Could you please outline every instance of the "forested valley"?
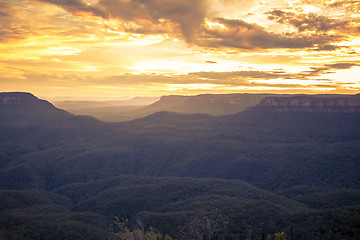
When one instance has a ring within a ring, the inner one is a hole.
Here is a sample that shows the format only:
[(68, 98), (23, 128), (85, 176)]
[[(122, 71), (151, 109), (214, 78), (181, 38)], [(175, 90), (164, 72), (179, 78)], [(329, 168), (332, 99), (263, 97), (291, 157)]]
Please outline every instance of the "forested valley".
[[(360, 106), (352, 103), (359, 102), (360, 95), (342, 97), (334, 96), (302, 96), (299, 101), (311, 102), (315, 104), (303, 106), (284, 105), (283, 101), (296, 101), (298, 97), (287, 96), (266, 98), (257, 105), (235, 114), (218, 116), (164, 112), (159, 112), (130, 121), (118, 123), (106, 123), (89, 116), (76, 116), (28, 93), (0, 93), (0, 239), (53, 239), (141, 239), (190, 239), (270, 239), (307, 240), (312, 239), (351, 240), (360, 239)], [(342, 104), (352, 98), (350, 105)], [(325, 105), (331, 101), (336, 105)], [(320, 105), (320, 100), (326, 104)]]

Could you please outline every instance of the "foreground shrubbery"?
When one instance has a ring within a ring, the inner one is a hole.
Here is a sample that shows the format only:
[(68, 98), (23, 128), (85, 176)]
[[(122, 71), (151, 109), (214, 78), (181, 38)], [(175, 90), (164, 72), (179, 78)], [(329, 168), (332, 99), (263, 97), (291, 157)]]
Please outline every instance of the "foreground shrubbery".
[[(132, 230), (125, 226), (128, 221), (120, 221), (118, 217), (115, 217), (115, 227), (117, 227), (119, 231), (115, 233), (111, 240), (175, 240), (168, 235), (163, 235), (153, 227), (149, 227), (148, 230), (145, 230), (141, 222), (142, 221), (138, 221), (138, 227)], [(208, 217), (203, 218), (194, 220), (188, 224), (186, 231), (179, 231), (181, 234), (178, 239), (185, 240), (212, 240), (216, 239), (221, 240), (226, 239), (223, 237), (218, 235), (214, 238), (214, 227), (211, 223)], [(273, 235), (268, 234), (266, 237), (266, 240), (287, 240), (287, 236), (284, 232), (280, 232)], [(246, 240), (249, 240), (253, 239), (251, 233), (247, 236)]]
[(163, 236), (160, 232), (156, 231), (155, 228), (151, 227), (147, 230), (146, 231), (139, 220), (138, 223), (139, 227), (131, 231), (128, 227), (124, 226), (127, 224), (127, 220), (123, 221), (120, 221), (118, 217), (115, 217), (115, 221), (114, 222), (115, 226), (118, 230), (118, 232), (114, 233), (112, 240), (172, 240), (174, 239), (167, 235)]

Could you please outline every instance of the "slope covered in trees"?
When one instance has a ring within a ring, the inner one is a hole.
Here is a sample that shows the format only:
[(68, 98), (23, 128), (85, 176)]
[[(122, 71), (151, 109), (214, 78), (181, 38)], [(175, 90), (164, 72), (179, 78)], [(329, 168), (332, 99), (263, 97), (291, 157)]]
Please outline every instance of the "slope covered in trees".
[[(146, 227), (153, 226), (164, 235), (180, 238), (180, 232), (186, 231), (190, 223), (207, 216), (213, 225), (214, 231), (213, 239), (246, 239), (250, 234), (252, 239), (262, 239), (269, 234), (285, 231), (290, 239), (355, 239), (360, 237), (360, 189), (360, 160), (360, 114), (355, 112), (328, 112), (266, 111), (257, 108), (229, 116), (215, 117), (203, 114), (183, 114), (164, 112), (156, 113), (142, 119), (116, 124), (104, 123), (89, 117), (80, 117), (70, 114), (28, 94), (17, 93), (10, 97), (13, 101), (0, 101), (0, 193), (1, 237), (9, 239), (106, 239), (112, 235), (109, 225), (115, 216), (129, 220), (128, 227), (136, 225), (136, 220), (141, 220)], [(8, 94), (0, 97), (9, 98)]]

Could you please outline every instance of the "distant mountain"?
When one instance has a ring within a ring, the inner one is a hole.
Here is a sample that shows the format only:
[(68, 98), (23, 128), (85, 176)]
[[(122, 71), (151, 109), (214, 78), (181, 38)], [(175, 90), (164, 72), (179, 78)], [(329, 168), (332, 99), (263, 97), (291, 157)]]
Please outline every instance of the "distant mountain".
[(191, 114), (207, 114), (215, 116), (226, 115), (237, 113), (257, 104), (264, 97), (274, 95), (264, 94), (202, 94), (204, 95), (190, 96), (164, 96), (160, 98), (150, 97), (137, 97), (129, 100), (119, 101), (60, 101), (54, 102), (55, 106), (66, 110), (77, 115), (87, 115), (92, 116), (100, 120), (108, 122), (123, 122), (145, 117), (151, 114), (164, 111)]
[(99, 108), (104, 107), (135, 106), (143, 106), (151, 104), (159, 100), (159, 97), (135, 97), (128, 100), (112, 101), (73, 101), (75, 100), (69, 101), (54, 101), (53, 104), (58, 107), (66, 110), (69, 109), (78, 109), (78, 110), (82, 109)]
[(136, 97), (128, 100), (116, 101), (57, 101), (53, 102), (56, 107), (63, 109), (77, 115), (86, 115), (94, 117), (102, 121), (113, 122), (120, 122), (132, 120), (141, 117), (146, 116), (140, 112), (137, 112), (137, 110), (143, 107), (153, 103), (159, 100), (159, 97)]
[(78, 115), (87, 115), (92, 116), (100, 120), (110, 122), (123, 122), (145, 117), (156, 112), (172, 112), (190, 114), (206, 114), (214, 116), (221, 116), (235, 114), (249, 109), (267, 111), (277, 111), (324, 112), (349, 112), (360, 111), (360, 99), (359, 95), (328, 95), (324, 94), (316, 95), (297, 95), (275, 94), (201, 94), (203, 95), (189, 96), (173, 95), (161, 97), (157, 102), (157, 98), (136, 98), (126, 101), (109, 102), (81, 101), (71, 101), (55, 102), (55, 105), (72, 113)]
[(270, 94), (202, 94), (204, 95), (188, 96), (180, 96), (176, 95), (166, 96), (161, 97), (160, 100), (148, 106), (139, 110), (145, 113), (153, 113), (163, 111), (168, 111), (172, 112), (193, 114), (196, 113), (202, 113), (217, 116), (234, 114), (245, 110), (250, 107), (257, 105), (263, 97), (274, 96)]
[(166, 111), (171, 112), (191, 114), (207, 114), (215, 116), (228, 115), (240, 112), (259, 103), (262, 98), (275, 95), (267, 94), (202, 94), (204, 95), (188, 96), (182, 96), (176, 95), (164, 96), (159, 99), (157, 98), (135, 98), (127, 101), (109, 102), (79, 101), (73, 101), (53, 102), (56, 106), (64, 109), (78, 115), (89, 115), (103, 121), (112, 122), (120, 122), (129, 121), (138, 118), (142, 118), (153, 113)]

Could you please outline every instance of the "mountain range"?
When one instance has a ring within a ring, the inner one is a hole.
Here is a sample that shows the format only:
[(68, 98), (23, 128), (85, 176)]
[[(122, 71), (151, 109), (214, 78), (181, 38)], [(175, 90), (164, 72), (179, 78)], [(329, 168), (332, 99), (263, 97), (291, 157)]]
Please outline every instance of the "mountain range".
[[(157, 112), (167, 111), (188, 114), (206, 114), (214, 116), (222, 116), (235, 114), (256, 106), (267, 104), (266, 109), (269, 109), (269, 101), (271, 101), (273, 112), (275, 109), (275, 105), (280, 104), (280, 100), (288, 101), (289, 97), (293, 99), (293, 103), (288, 103), (292, 110), (300, 107), (304, 110), (312, 106), (313, 111), (335, 111), (336, 106), (339, 105), (339, 111), (345, 111), (345, 106), (340, 106), (342, 102), (349, 104), (352, 101), (354, 105), (352, 111), (359, 107), (358, 99), (350, 95), (315, 95), (311, 96), (307, 95), (265, 94), (242, 94), (206, 94), (191, 96), (172, 95), (159, 98), (153, 97), (145, 98), (147, 97), (134, 98), (129, 100), (117, 101), (58, 101), (54, 102), (55, 106), (77, 115), (87, 115), (92, 116), (102, 121), (111, 122), (122, 122), (144, 117)], [(332, 101), (338, 101), (330, 108), (325, 109), (325, 105), (330, 107)], [(322, 106), (317, 105), (322, 103), (326, 104)], [(280, 111), (279, 105), (276, 110)], [(286, 107), (283, 104), (282, 108)], [(311, 103), (305, 101), (312, 101)]]
[[(267, 235), (285, 231), (289, 239), (360, 239), (360, 111), (360, 95), (261, 95), (253, 94), (225, 95), (202, 95), (195, 97), (164, 97), (148, 107), (150, 115), (127, 122), (113, 123), (102, 122), (92, 117), (74, 115), (28, 93), (0, 93), (0, 223), (0, 239), (109, 239), (116, 230), (109, 228), (114, 216), (128, 220), (129, 228), (141, 220), (144, 226), (153, 226), (179, 240), (194, 219), (208, 217), (213, 224), (214, 239), (264, 239)], [(168, 110), (177, 109), (184, 112), (156, 112), (164, 108)], [(230, 104), (234, 104), (234, 108), (227, 108)], [(199, 110), (206, 105), (207, 109)]]

